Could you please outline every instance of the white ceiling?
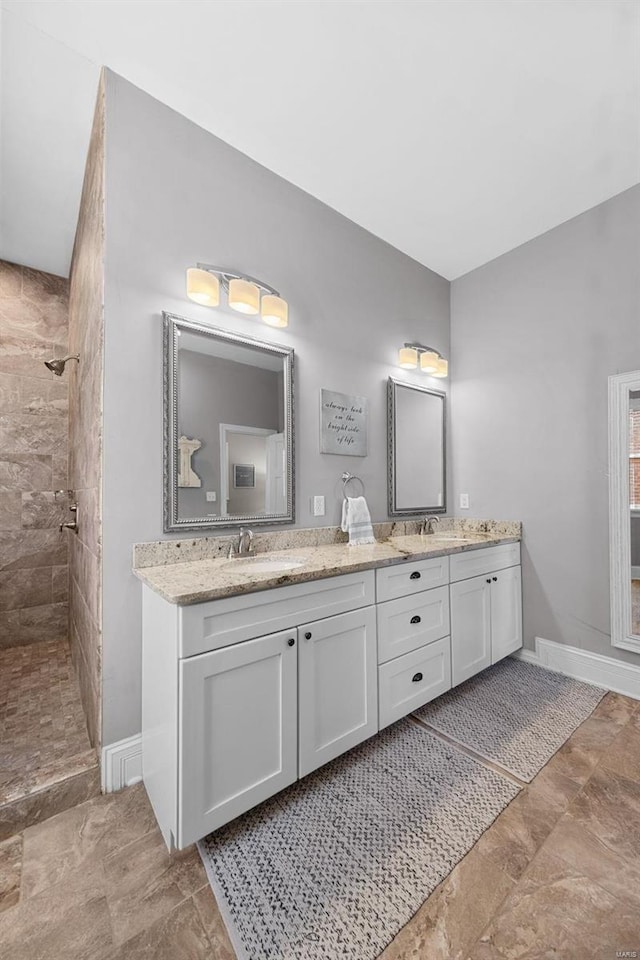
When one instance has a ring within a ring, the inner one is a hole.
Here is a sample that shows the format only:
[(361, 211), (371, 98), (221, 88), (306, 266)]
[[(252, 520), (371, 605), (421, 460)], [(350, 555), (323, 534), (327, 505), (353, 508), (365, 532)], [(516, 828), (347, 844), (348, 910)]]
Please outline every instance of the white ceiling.
[(640, 4), (634, 0), (288, 0), (133, 0), (129, 2), (73, 0), (6, 0), (2, 4), (1, 220), (0, 256), (64, 274), (68, 269), (99, 65), (104, 64), (228, 142), (447, 278), (455, 278), (640, 181)]

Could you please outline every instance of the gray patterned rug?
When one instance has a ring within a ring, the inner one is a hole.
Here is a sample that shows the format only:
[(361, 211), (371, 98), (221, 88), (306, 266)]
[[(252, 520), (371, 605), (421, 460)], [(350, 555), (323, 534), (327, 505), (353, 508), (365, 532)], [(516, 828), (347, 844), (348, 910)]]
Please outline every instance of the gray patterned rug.
[(290, 787), (276, 797), (206, 838), (198, 847), (239, 959), (251, 960), (374, 960), (519, 791), (516, 785), (458, 751), (410, 720), (404, 720)]
[(522, 661), (507, 658), (450, 691), (414, 713), (417, 718), (483, 757), (498, 764), (524, 781), (530, 782), (582, 722), (590, 715), (607, 691)]

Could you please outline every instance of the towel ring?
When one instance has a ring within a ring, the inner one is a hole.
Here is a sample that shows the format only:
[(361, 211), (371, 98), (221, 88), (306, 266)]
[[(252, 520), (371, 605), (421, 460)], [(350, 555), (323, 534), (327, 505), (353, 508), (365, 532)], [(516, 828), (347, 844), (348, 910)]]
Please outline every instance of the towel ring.
[(343, 484), (343, 494), (346, 499), (347, 495), (347, 488), (349, 483), (353, 481), (359, 482), (362, 488), (362, 496), (365, 492), (365, 486), (362, 480), (357, 476), (351, 474), (345, 471), (342, 475), (341, 479)]

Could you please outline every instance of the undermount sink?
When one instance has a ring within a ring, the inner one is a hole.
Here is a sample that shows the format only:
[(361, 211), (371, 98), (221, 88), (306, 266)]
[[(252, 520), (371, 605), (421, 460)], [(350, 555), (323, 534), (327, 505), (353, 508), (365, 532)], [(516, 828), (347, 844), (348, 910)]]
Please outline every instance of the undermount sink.
[(427, 537), (434, 540), (448, 542), (469, 542), (470, 538), (454, 535), (449, 536), (441, 535), (436, 533), (432, 534), (424, 535)]
[(230, 560), (225, 566), (226, 568), (240, 573), (244, 572), (251, 573), (276, 573), (291, 570), (301, 566), (305, 564), (305, 559), (296, 557), (271, 557), (267, 555), (260, 555), (251, 557), (241, 557)]

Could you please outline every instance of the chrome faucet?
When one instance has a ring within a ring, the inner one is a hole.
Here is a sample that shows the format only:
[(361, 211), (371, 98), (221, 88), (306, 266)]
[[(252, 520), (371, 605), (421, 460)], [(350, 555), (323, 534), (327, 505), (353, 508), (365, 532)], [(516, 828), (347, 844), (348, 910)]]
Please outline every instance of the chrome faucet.
[(426, 516), (422, 521), (420, 531), (420, 535), (433, 534), (433, 524), (441, 522), (439, 516)]
[(239, 533), (237, 543), (231, 543), (229, 547), (228, 558), (253, 556), (255, 552), (253, 545), (253, 533), (250, 529), (241, 527)]

